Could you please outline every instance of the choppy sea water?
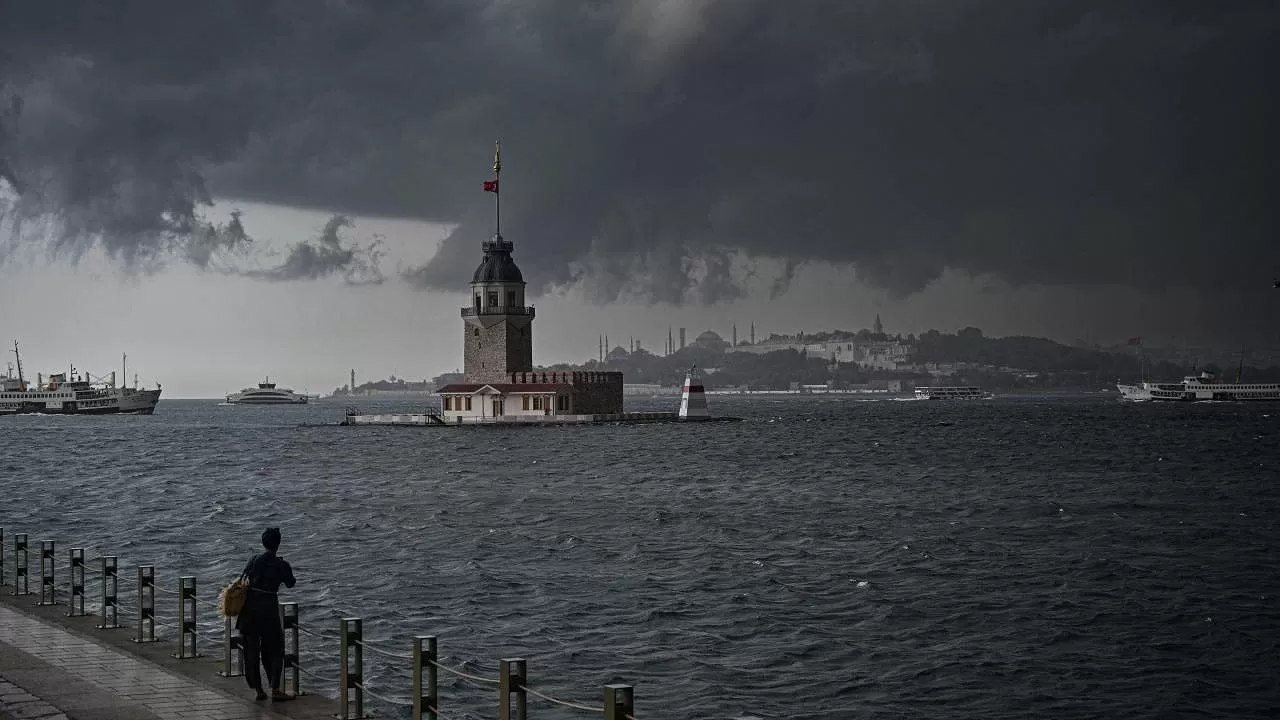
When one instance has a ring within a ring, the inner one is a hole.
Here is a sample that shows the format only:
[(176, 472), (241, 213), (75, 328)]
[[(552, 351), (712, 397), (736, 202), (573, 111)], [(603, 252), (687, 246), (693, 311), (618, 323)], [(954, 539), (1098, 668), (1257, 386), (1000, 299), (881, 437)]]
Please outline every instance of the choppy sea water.
[[(339, 616), (362, 616), (368, 641), (407, 655), (413, 634), (437, 634), (444, 662), (493, 678), (500, 657), (526, 657), (532, 686), (555, 697), (598, 706), (605, 682), (634, 683), (638, 718), (916, 718), (1275, 717), (1280, 711), (1280, 405), (1124, 405), (1110, 397), (1009, 398), (957, 403), (712, 397), (713, 412), (744, 417), (742, 424), (436, 429), (299, 427), (342, 418), (341, 402), (294, 407), (233, 407), (206, 401), (164, 401), (154, 417), (13, 417), (0, 419), (0, 518), (10, 559), (14, 531), (72, 546), (121, 556), (122, 596), (130, 596), (134, 565), (153, 562), (162, 588), (172, 588), (180, 574), (197, 574), (207, 599), (257, 551), (261, 528), (278, 524), (300, 584), (283, 598), (301, 601), (304, 627), (334, 636)], [(441, 711), (450, 717), (494, 717), (495, 690), (442, 676)], [(366, 653), (368, 688), (396, 702), (410, 696), (408, 662)], [(303, 635), (303, 664), (315, 676), (337, 677), (336, 642)], [(590, 717), (531, 699), (532, 718)], [(161, 620), (177, 615), (167, 590), (158, 596)], [(403, 716), (402, 707), (371, 699), (382, 716)], [(304, 686), (333, 695), (335, 688), (304, 674)], [(217, 623), (204, 621), (205, 640), (217, 640)], [(662, 409), (667, 401), (634, 403), (632, 409)]]

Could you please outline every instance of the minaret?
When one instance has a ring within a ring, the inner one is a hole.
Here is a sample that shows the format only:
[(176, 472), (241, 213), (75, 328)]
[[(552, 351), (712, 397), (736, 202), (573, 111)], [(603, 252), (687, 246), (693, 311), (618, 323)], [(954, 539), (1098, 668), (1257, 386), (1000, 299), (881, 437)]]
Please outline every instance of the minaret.
[(738, 343), (737, 338), (737, 334), (736, 323), (734, 323), (732, 327), (732, 340), (731, 347), (737, 347)]
[(483, 257), (470, 282), (472, 304), (461, 309), (464, 327), (464, 371), (467, 383), (510, 382), (510, 373), (532, 371), (532, 322), (534, 318), (534, 308), (525, 306), (525, 282), (511, 255), (514, 245), (500, 234), (497, 199), (501, 166), (499, 144), (495, 142), (494, 181), (485, 181), (485, 190), (495, 194), (495, 234), (482, 244)]

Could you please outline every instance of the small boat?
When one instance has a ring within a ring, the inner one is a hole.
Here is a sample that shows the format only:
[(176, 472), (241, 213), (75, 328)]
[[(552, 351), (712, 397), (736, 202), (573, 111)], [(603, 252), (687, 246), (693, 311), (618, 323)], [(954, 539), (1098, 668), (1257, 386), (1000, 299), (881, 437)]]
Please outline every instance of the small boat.
[(276, 384), (271, 382), (268, 377), (265, 382), (261, 383), (255, 388), (244, 388), (240, 392), (227, 395), (226, 402), (230, 404), (306, 404), (309, 399), (308, 395), (295, 393), (292, 389), (278, 388)]

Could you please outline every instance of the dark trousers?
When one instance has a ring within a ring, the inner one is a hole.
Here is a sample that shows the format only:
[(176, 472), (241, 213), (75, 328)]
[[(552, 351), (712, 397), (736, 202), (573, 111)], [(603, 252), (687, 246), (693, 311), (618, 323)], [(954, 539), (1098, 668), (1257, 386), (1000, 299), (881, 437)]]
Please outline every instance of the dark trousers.
[(282, 632), (274, 637), (269, 633), (250, 632), (242, 635), (242, 640), (245, 678), (250, 688), (257, 690), (263, 690), (261, 670), (265, 669), (270, 689), (280, 690), (283, 670), (284, 645)]
[(274, 602), (252, 602), (256, 607), (245, 607), (249, 612), (242, 615), (239, 622), (241, 638), (245, 678), (250, 688), (263, 691), (261, 669), (265, 669), (269, 688), (275, 690), (281, 690), (284, 656), (284, 635), (277, 615), (268, 609), (274, 609)]

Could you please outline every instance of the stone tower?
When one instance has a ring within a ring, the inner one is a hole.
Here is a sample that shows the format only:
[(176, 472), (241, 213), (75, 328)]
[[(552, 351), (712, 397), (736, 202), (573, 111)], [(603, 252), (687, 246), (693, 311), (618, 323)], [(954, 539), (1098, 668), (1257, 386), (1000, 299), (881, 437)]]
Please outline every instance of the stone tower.
[(535, 308), (525, 306), (525, 284), (521, 272), (511, 257), (513, 244), (497, 234), (482, 244), (483, 257), (471, 280), (471, 305), (461, 309), (464, 331), (464, 370), (467, 383), (509, 383), (513, 372), (532, 371), (532, 324)]

